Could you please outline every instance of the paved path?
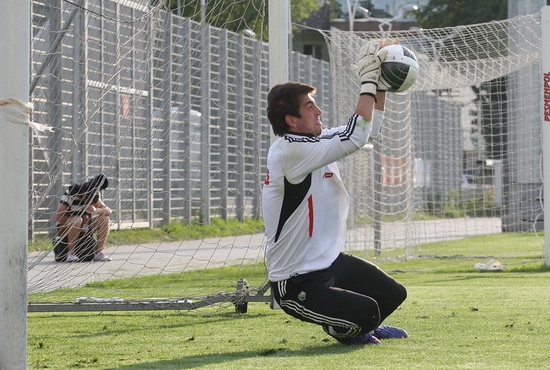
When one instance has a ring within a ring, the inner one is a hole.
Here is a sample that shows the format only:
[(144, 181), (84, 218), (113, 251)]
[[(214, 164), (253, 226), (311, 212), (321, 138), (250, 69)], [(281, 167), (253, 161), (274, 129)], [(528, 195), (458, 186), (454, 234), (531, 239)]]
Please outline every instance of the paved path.
[[(89, 282), (156, 274), (181, 272), (190, 270), (252, 263), (256, 262), (263, 263), (266, 242), (263, 234), (256, 234), (234, 237), (213, 238), (202, 240), (154, 243), (108, 247), (105, 252), (113, 258), (111, 262), (65, 263), (56, 263), (53, 258), (53, 252), (34, 252), (29, 254), (28, 265), (28, 293), (51, 290), (61, 287), (76, 287)], [(456, 239), (481, 234), (492, 234), (501, 232), (500, 218), (466, 219), (437, 220), (407, 223), (403, 222), (385, 223), (382, 228), (382, 249), (415, 245), (432, 241)], [(374, 249), (372, 226), (359, 229), (349, 231), (346, 250)]]

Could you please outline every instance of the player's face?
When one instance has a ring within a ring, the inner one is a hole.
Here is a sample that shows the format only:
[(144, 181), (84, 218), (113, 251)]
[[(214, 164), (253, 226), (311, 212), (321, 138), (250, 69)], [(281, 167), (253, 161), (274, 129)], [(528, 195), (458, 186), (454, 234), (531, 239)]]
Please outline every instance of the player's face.
[(314, 99), (310, 94), (301, 96), (300, 101), (300, 117), (287, 116), (287, 122), (291, 128), (290, 132), (317, 136), (321, 134), (322, 128), (322, 123), (320, 117), (323, 112), (316, 104)]

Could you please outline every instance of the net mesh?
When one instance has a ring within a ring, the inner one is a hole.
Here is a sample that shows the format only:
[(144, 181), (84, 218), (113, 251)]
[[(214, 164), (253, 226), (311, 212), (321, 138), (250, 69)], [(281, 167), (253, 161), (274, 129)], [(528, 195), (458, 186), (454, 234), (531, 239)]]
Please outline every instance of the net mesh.
[[(257, 268), (262, 277), (252, 284), (262, 291), (266, 277), (263, 259), (265, 241), (261, 225), (248, 235), (240, 235), (243, 221), (259, 218), (261, 188), (271, 133), (263, 105), (269, 90), (266, 33), (266, 1), (210, 1), (204, 10), (184, 0), (174, 12), (167, 12), (163, 4), (118, 0), (34, 0), (33, 7), (31, 98), (34, 105), (33, 121), (53, 127), (54, 132), (32, 133), (30, 173), (31, 178), (29, 232), (32, 244), (45, 246), (29, 253), (28, 289), (33, 301), (40, 301), (44, 292), (87, 285), (89, 294), (101, 297), (101, 283), (112, 283), (131, 300), (151, 300), (159, 294), (140, 284), (141, 275), (174, 275), (194, 270), (193, 282), (166, 291), (180, 303), (235, 289), (238, 280)], [(352, 200), (346, 249), (383, 258), (407, 258), (426, 254), (455, 255), (466, 253), (449, 247), (437, 252), (419, 246), (429, 242), (510, 231), (521, 232), (539, 229), (542, 185), (539, 91), (536, 76), (540, 69), (540, 14), (498, 22), (444, 29), (372, 32), (321, 31), (330, 47), (330, 63), (296, 53), (292, 55), (293, 79), (318, 87), (316, 100), (324, 112), (325, 126), (346, 122), (356, 102), (359, 83), (351, 67), (361, 45), (368, 39), (395, 38), (415, 52), (420, 64), (420, 76), (413, 88), (403, 95), (389, 94), (382, 134), (359, 152), (341, 162), (341, 170)], [(216, 229), (220, 237), (147, 243), (107, 241), (106, 253), (114, 259), (106, 263), (54, 263), (51, 233), (60, 196), (71, 183), (80, 183), (102, 172), (110, 179), (103, 199), (113, 211), (110, 221), (112, 235), (118, 230), (161, 227), (172, 224), (198, 224)], [(494, 254), (498, 246), (474, 246), (467, 253), (479, 256)], [(234, 298), (222, 294), (215, 302), (234, 303)], [(67, 300), (82, 302), (88, 297), (73, 297), (68, 289)]]
[[(263, 271), (263, 236), (222, 236), (210, 239), (147, 243), (119, 244), (109, 239), (105, 251), (114, 260), (107, 263), (55, 263), (51, 239), (55, 224), (53, 217), (61, 196), (70, 184), (83, 182), (100, 173), (107, 175), (110, 184), (103, 194), (104, 201), (113, 211), (110, 218), (111, 236), (118, 230), (197, 224), (210, 227), (219, 235), (239, 235), (240, 222), (258, 218), (261, 177), (264, 172), (260, 159), (265, 157), (270, 135), (262, 107), (267, 89), (267, 45), (262, 39), (266, 1), (210, 1), (204, 12), (187, 2), (170, 13), (163, 4), (150, 5), (148, 1), (51, 1), (33, 1), (33, 37), (31, 94), (34, 107), (33, 120), (52, 127), (54, 132), (33, 133), (32, 140), (30, 218), (31, 245), (46, 245), (29, 254), (28, 290), (31, 294), (62, 288), (74, 288), (93, 282), (227, 266), (256, 265)], [(204, 296), (216, 293), (219, 288), (214, 285), (208, 290), (183, 287), (175, 296)], [(145, 291), (133, 295), (141, 298), (150, 297), (154, 293)], [(227, 276), (234, 286), (238, 278)], [(231, 220), (237, 220), (236, 226), (229, 226)], [(259, 225), (255, 232), (263, 233)]]
[[(349, 247), (351, 251), (360, 245), (379, 254), (383, 249), (402, 248), (401, 257), (421, 255), (420, 243), (511, 231), (539, 231), (542, 226), (541, 128), (540, 123), (539, 80), (541, 52), (540, 13), (502, 21), (448, 28), (402, 31), (352, 32), (335, 29), (323, 33), (331, 47), (331, 63), (336, 92), (337, 119), (341, 121), (354, 109), (358, 80), (352, 67), (361, 46), (368, 40), (390, 38), (413, 50), (419, 61), (420, 71), (416, 84), (404, 94), (389, 94), (381, 134), (357, 155), (345, 160), (346, 180), (354, 198)], [(468, 254), (483, 256), (493, 253), (481, 246), (472, 246)], [(463, 254), (449, 247), (435, 253), (441, 255)], [(366, 225), (356, 225), (360, 219), (367, 220)], [(544, 243), (535, 232), (534, 239)]]

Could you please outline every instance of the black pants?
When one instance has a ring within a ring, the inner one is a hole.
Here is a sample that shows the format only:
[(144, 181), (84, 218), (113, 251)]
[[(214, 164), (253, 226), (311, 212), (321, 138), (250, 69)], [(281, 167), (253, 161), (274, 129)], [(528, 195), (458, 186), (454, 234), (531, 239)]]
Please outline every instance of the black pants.
[(376, 328), (406, 299), (407, 293), (405, 287), (373, 264), (360, 258), (342, 252), (329, 268), (301, 275), (282, 281), (270, 283), (275, 300), (287, 314), (304, 321), (322, 325), (328, 333), (333, 332), (345, 336), (353, 336), (366, 333)]

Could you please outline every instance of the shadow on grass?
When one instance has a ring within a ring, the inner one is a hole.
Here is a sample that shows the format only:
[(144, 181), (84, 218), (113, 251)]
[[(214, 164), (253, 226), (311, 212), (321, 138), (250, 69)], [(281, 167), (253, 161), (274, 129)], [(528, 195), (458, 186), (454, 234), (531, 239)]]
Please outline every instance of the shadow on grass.
[[(184, 311), (158, 310), (144, 314), (148, 319), (148, 325), (131, 325), (136, 314), (133, 312), (118, 312), (80, 313), (76, 314), (81, 321), (82, 325), (93, 327), (97, 322), (98, 317), (102, 319), (103, 324), (99, 326), (97, 330), (73, 334), (72, 338), (79, 339), (97, 340), (100, 342), (102, 337), (116, 336), (122, 334), (141, 335), (148, 332), (155, 327), (162, 327), (163, 330), (182, 329), (203, 325), (222, 325), (228, 322), (232, 322), (242, 315), (231, 311), (214, 314), (196, 313)], [(245, 314), (247, 320), (255, 320), (264, 318), (269, 316), (261, 312), (249, 312)], [(52, 314), (48, 316), (50, 319), (59, 318), (61, 321), (66, 315), (64, 312), (59, 314)], [(191, 314), (195, 315), (193, 321), (189, 323), (188, 319)], [(181, 316), (181, 320), (178, 320), (178, 316)]]
[(166, 369), (188, 369), (217, 364), (223, 364), (224, 368), (232, 368), (230, 362), (245, 359), (279, 358), (318, 356), (321, 350), (325, 355), (328, 351), (333, 354), (337, 354), (346, 353), (364, 348), (364, 346), (347, 346), (337, 343), (328, 346), (312, 346), (294, 350), (282, 347), (271, 348), (258, 351), (247, 351), (229, 352), (225, 354), (216, 353), (192, 356), (169, 360), (165, 360), (145, 362), (138, 364), (108, 368), (109, 369), (127, 369), (131, 370), (146, 369), (155, 369), (159, 370)]

